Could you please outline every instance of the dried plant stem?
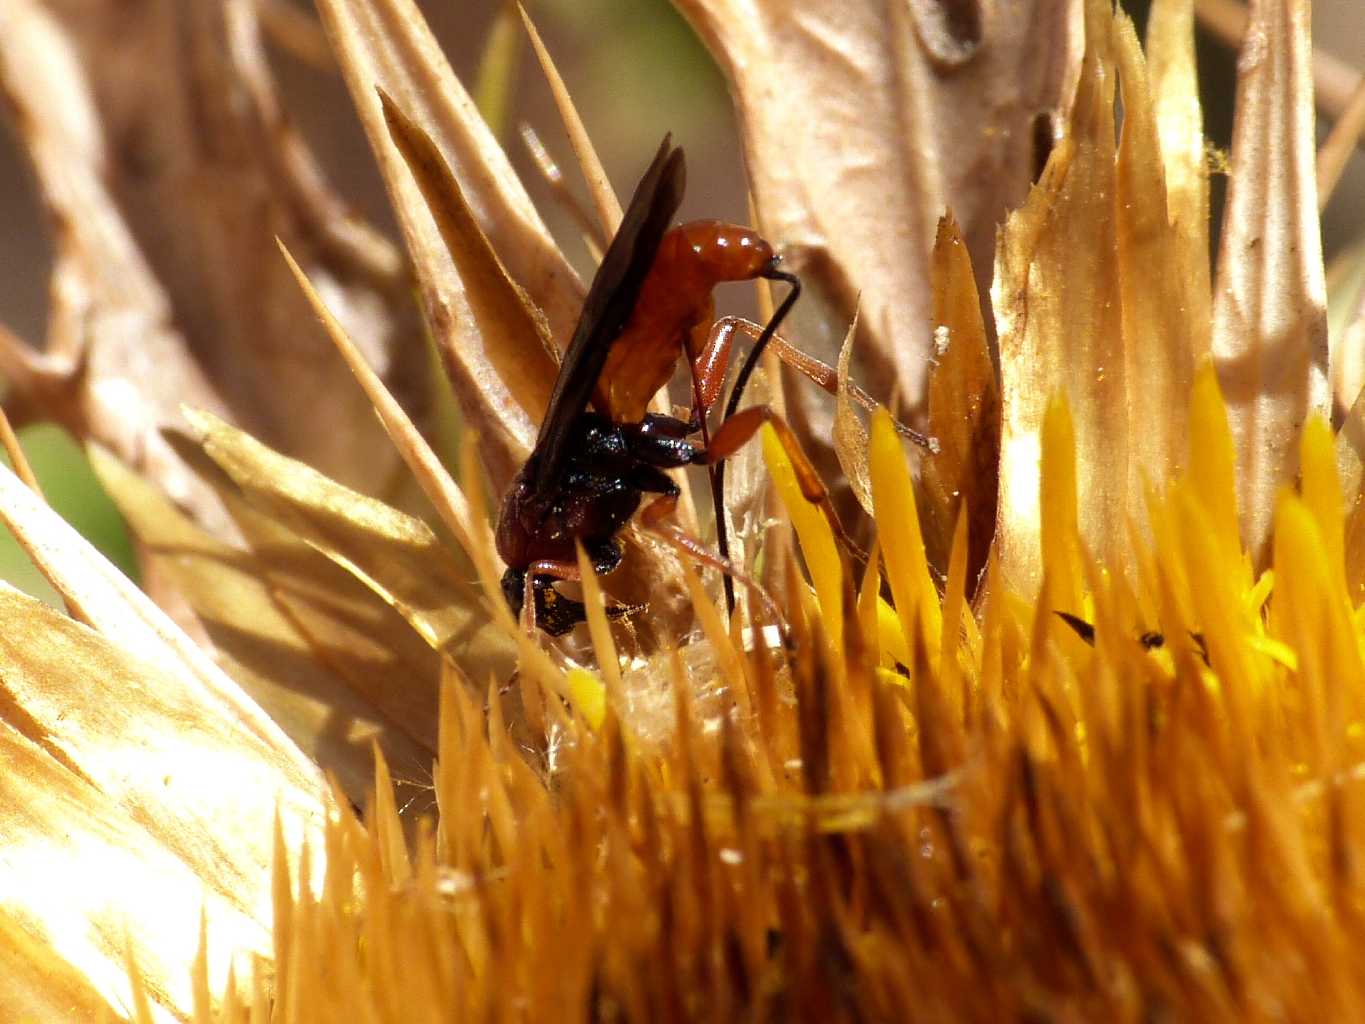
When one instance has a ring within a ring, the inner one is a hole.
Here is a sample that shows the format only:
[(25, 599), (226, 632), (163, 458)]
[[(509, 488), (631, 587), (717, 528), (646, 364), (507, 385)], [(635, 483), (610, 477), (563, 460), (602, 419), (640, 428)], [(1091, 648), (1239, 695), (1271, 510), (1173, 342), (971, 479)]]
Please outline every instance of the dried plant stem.
[(1318, 206), (1320, 212), (1325, 209), (1352, 153), (1361, 143), (1362, 135), (1365, 131), (1365, 76), (1358, 83), (1348, 105), (1336, 122), (1318, 154), (1317, 169)]
[[(1315, 98), (1318, 109), (1334, 121), (1344, 117), (1365, 77), (1351, 65), (1335, 56), (1315, 49), (1312, 62)], [(1196, 0), (1196, 15), (1201, 24), (1215, 37), (1234, 48), (1240, 46), (1248, 24), (1249, 15), (1246, 5), (1238, 0)]]
[(46, 502), (46, 498), (14, 431), (8, 416), (0, 405), (0, 441), (16, 473), (26, 486)]
[(527, 33), (546, 78), (588, 187), (600, 222), (608, 235), (614, 235), (622, 219), (621, 207), (569, 92), (538, 32), (524, 8), (518, 3), (518, 9)]
[(581, 232), (595, 264), (600, 261), (602, 253), (609, 243), (610, 237), (590, 214), (565, 183), (562, 171), (546, 149), (537, 132), (528, 124), (523, 123), (519, 130), (525, 148), (542, 179), (550, 190), (553, 198), (573, 220)]
[(322, 70), (334, 70), (336, 65), (324, 32), (313, 14), (285, 0), (257, 0), (257, 13), (262, 26), (272, 42), (302, 62)]

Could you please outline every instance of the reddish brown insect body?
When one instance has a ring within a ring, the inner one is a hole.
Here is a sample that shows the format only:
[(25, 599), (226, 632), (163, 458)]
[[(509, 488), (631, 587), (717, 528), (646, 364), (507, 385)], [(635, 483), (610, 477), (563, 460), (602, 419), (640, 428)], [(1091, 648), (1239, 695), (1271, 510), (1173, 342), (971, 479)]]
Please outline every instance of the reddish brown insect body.
[[(713, 331), (713, 289), (718, 283), (764, 277), (788, 281), (794, 288), (750, 355), (750, 364), (800, 290), (796, 279), (780, 270), (771, 246), (749, 229), (711, 220), (667, 229), (681, 201), (685, 173), (682, 152), (666, 140), (636, 192), (589, 291), (578, 327), (567, 351), (534, 450), (504, 498), (497, 530), (498, 551), (508, 565), (502, 588), (515, 609), (523, 606), (528, 575), (537, 625), (556, 636), (584, 619), (583, 606), (555, 592), (554, 580), (577, 578), (576, 543), (582, 543), (599, 574), (613, 571), (622, 556), (616, 535), (639, 507), (645, 493), (661, 496), (647, 511), (654, 523), (669, 513), (680, 491), (664, 470), (722, 460), (752, 435), (765, 416), (748, 416), (724, 423), (713, 438), (706, 438), (705, 415), (722, 388), (731, 333)], [(684, 352), (693, 370), (694, 406), (689, 421), (647, 412), (649, 400), (669, 381)], [(702, 445), (687, 439), (701, 431)]]
[(703, 396), (706, 407), (713, 402), (724, 380), (724, 352), (716, 345), (708, 346), (714, 315), (713, 289), (720, 283), (759, 278), (776, 266), (772, 247), (751, 229), (718, 221), (697, 221), (672, 229), (665, 234), (632, 315), (619, 339), (612, 347), (594, 395), (594, 406), (619, 421), (640, 421), (653, 395), (671, 379), (677, 362), (685, 349), (696, 379), (710, 385), (710, 394)]

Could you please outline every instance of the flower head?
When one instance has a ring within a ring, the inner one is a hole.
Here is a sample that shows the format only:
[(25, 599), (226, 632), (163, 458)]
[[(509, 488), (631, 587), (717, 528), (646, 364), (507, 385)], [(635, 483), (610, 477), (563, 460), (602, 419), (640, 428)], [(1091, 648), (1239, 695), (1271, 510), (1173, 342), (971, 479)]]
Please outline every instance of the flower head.
[[(329, 226), (328, 244), (286, 220), (279, 261), (234, 272), (282, 279), (339, 352), (377, 418), (420, 489), (431, 522), (349, 488), (224, 420), (291, 421), (270, 442), (298, 452), (289, 394), (246, 404), (211, 373), (187, 437), (151, 430), (167, 412), (153, 391), (121, 448), (108, 383), (129, 376), (110, 324), (43, 358), (0, 347), (24, 395), (117, 451), (91, 448), (98, 472), (217, 654), (218, 666), (13, 479), (0, 473), (0, 512), (62, 594), (75, 621), (15, 594), (1, 597), (26, 638), (0, 641), (0, 679), (15, 795), (1, 854), (32, 887), (8, 895), (0, 929), (16, 937), (17, 1007), (105, 1006), (144, 1021), (168, 1014), (311, 1021), (358, 1012), (389, 1021), (499, 1014), (616, 1018), (1291, 1015), (1350, 1019), (1365, 998), (1348, 959), (1362, 936), (1355, 869), (1365, 673), (1357, 606), (1365, 576), (1356, 409), (1328, 418), (1355, 365), (1330, 350), (1315, 186), (1306, 2), (1258, 2), (1242, 53), (1225, 228), (1210, 269), (1207, 166), (1194, 80), (1191, 0), (1156, 0), (1144, 54), (1132, 23), (1100, 0), (998, 6), (680, 3), (727, 73), (740, 114), (758, 221), (814, 294), (785, 334), (832, 365), (833, 400), (766, 381), (767, 398), (815, 429), (794, 446), (770, 425), (734, 473), (739, 567), (780, 604), (779, 623), (755, 600), (728, 620), (714, 573), (636, 526), (622, 571), (600, 582), (581, 557), (588, 628), (558, 643), (522, 627), (503, 598), (487, 509), (527, 458), (582, 302), (582, 286), (407, 0), (319, 0), (320, 16), (393, 199), (415, 289), (382, 243)], [(453, 476), (392, 388), (403, 335), (413, 292), (468, 431)], [(131, 893), (203, 890), (200, 953), (190, 965), (183, 913), (167, 924), (93, 888), (42, 886), (56, 856), (100, 866)], [(25, 134), (49, 194), (119, 219), (89, 164), (44, 163), (45, 146), (74, 132), (45, 123)], [(121, 309), (110, 266), (143, 275), (130, 240), (104, 231), (102, 256), (79, 275), (97, 315)], [(220, 21), (259, 120), (275, 122), (246, 12)], [(558, 95), (607, 239), (621, 212), (562, 87)], [(14, 26), (63, 38), (53, 16), (22, 2)], [(603, 588), (647, 607), (624, 626), (609, 622)], [(881, 401), (933, 438), (910, 451)], [(56, 699), (89, 675), (118, 682), (113, 692)], [(682, 501), (680, 528), (705, 533), (705, 500)], [(299, 178), (301, 154), (287, 138), (266, 148)], [(11, 84), (17, 59), (0, 35), (0, 77)]]

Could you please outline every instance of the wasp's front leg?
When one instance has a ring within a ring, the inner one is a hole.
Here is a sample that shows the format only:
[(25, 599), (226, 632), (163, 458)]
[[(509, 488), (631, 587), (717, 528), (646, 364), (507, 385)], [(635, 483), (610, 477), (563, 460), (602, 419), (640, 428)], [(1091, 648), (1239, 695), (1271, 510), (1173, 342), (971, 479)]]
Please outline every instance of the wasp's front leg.
[[(695, 426), (672, 417), (650, 414), (642, 423), (627, 428), (624, 437), (627, 453), (639, 464), (632, 472), (632, 482), (641, 490), (651, 493), (671, 493), (660, 481), (669, 480), (659, 469), (682, 468), (695, 463), (699, 447), (687, 439), (687, 434), (695, 432)], [(637, 474), (640, 480), (649, 482), (634, 482)]]

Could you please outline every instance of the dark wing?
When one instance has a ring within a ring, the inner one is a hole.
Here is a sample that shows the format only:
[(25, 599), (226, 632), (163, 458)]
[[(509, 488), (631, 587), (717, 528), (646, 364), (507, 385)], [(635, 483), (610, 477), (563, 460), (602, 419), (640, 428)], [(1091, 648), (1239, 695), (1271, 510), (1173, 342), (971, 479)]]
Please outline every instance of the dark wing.
[(665, 136), (657, 155), (641, 180), (593, 280), (572, 339), (562, 362), (531, 459), (535, 461), (533, 484), (537, 492), (542, 492), (556, 480), (566, 451), (571, 426), (586, 408), (614, 341), (620, 336), (634, 309), (645, 278), (654, 261), (661, 241), (673, 220), (682, 201), (685, 183), (684, 150), (671, 144), (671, 136)]

